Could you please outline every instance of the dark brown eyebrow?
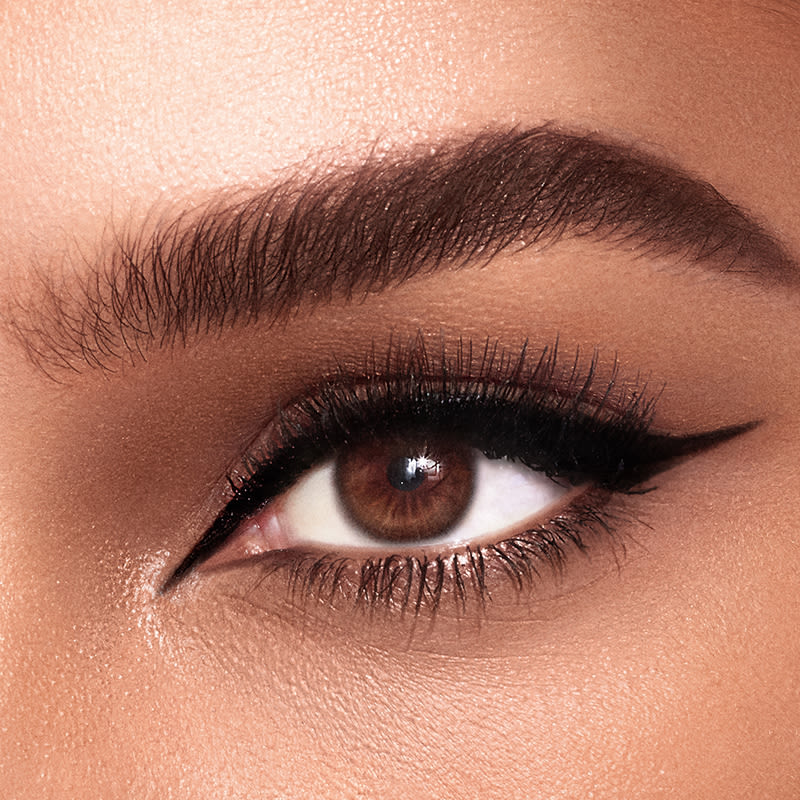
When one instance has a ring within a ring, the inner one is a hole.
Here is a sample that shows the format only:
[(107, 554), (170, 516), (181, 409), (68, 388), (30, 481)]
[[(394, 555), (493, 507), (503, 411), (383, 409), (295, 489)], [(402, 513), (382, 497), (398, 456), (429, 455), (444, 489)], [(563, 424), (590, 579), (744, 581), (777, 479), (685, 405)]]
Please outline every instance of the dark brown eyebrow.
[(492, 130), (468, 139), (452, 138), (369, 158), (358, 166), (295, 176), (245, 196), (227, 190), (201, 208), (163, 220), (150, 229), (115, 235), (112, 247), (91, 264), (78, 287), (59, 286), (47, 275), (41, 297), (5, 313), (5, 321), (36, 363), (52, 375), (60, 369), (110, 368), (122, 358), (144, 358), (149, 348), (185, 342), (191, 337), (258, 320), (274, 321), (296, 310), (301, 302), (356, 298), (440, 268), (487, 262), (504, 250), (549, 245), (561, 239), (579, 237), (624, 246), (643, 254), (665, 256), (766, 284), (796, 282), (799, 271), (779, 241), (707, 183), (632, 147), (595, 135), (576, 134), (547, 126), (526, 130)]

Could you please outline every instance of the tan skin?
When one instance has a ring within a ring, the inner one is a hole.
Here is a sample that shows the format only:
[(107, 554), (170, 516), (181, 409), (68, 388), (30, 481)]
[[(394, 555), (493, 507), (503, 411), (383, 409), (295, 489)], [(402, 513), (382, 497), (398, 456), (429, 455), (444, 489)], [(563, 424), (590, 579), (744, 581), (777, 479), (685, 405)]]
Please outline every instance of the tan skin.
[[(285, 325), (237, 327), (101, 371), (45, 375), (10, 335), (0, 349), (2, 432), (0, 439), (0, 779), (4, 797), (559, 798), (795, 798), (800, 790), (800, 614), (796, 511), (800, 434), (797, 398), (800, 294), (790, 286), (755, 287), (585, 242), (565, 241), (547, 251), (501, 255), (484, 269), (444, 271), (350, 304), (342, 300), (309, 308)], [(114, 3), (102, 12), (77, 4), (14, 4), (2, 21), (0, 292), (25, 302), (32, 270), (79, 272), (110, 227), (188, 206), (218, 188), (262, 185), (297, 163), (358, 163), (366, 154), (500, 125), (528, 127), (550, 121), (635, 144), (704, 179), (774, 232), (791, 254), (800, 254), (800, 59), (800, 9), (790, 2), (538, 2), (360, 3), (333, 14), (329, 3), (211, 5)], [(605, 355), (604, 370), (617, 353), (622, 375), (666, 387), (657, 406), (657, 428), (680, 435), (759, 419), (758, 428), (680, 462), (660, 476), (656, 492), (630, 499), (620, 528), (626, 551), (598, 543), (589, 559), (573, 559), (560, 582), (547, 577), (522, 598), (509, 589), (478, 616), (362, 614), (318, 599), (290, 603), (278, 577), (260, 583), (254, 562), (200, 573), (164, 596), (157, 589), (196, 543), (219, 509), (219, 485), (277, 403), (289, 401), (336, 361), (355, 363), (391, 330), (407, 336), (495, 338), (512, 348), (527, 338)]]

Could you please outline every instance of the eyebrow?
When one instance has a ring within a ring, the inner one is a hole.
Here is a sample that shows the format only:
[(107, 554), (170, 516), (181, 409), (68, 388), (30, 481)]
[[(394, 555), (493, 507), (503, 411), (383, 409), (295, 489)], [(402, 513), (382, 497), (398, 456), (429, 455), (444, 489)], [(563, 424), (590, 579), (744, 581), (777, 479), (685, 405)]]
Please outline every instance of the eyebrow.
[(50, 275), (41, 276), (42, 290), (35, 302), (19, 303), (3, 320), (37, 364), (52, 376), (61, 367), (79, 372), (87, 368), (111, 369), (121, 359), (146, 359), (147, 349), (185, 343), (195, 336), (261, 320), (273, 323), (297, 310), (301, 304), (356, 299), (434, 270), (487, 263), (501, 252), (548, 246), (563, 239), (584, 238), (623, 247), (646, 256), (665, 256), (767, 285), (794, 283), (799, 270), (779, 241), (709, 184), (652, 155), (599, 135), (571, 133), (548, 125), (532, 129), (490, 130), (469, 138), (454, 137), (366, 158), (359, 165), (299, 173), (246, 195), (226, 189), (199, 208), (160, 219), (155, 225), (116, 234), (70, 285), (60, 287)]

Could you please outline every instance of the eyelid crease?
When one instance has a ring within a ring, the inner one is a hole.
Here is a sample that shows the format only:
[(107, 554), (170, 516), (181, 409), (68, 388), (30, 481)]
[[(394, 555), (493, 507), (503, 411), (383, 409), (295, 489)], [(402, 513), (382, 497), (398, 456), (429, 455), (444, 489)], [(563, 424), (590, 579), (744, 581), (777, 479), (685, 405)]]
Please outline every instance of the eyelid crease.
[(435, 142), (371, 156), (355, 167), (320, 168), (295, 175), (257, 192), (224, 190), (202, 206), (136, 229), (116, 231), (95, 261), (88, 257), (78, 282), (40, 273), (24, 289), (32, 295), (12, 297), (0, 311), (0, 324), (23, 345), (31, 360), (51, 377), (88, 368), (110, 369), (122, 359), (144, 360), (149, 347), (169, 347), (231, 326), (265, 320), (270, 323), (293, 313), (302, 302), (319, 303), (361, 297), (439, 268), (487, 263), (502, 250), (549, 246), (562, 238), (579, 237), (634, 246), (638, 251), (701, 264), (763, 282), (797, 282), (800, 272), (779, 241), (711, 186), (650, 154), (597, 134), (575, 133), (547, 125), (531, 129), (492, 129), (467, 138), (451, 136)]

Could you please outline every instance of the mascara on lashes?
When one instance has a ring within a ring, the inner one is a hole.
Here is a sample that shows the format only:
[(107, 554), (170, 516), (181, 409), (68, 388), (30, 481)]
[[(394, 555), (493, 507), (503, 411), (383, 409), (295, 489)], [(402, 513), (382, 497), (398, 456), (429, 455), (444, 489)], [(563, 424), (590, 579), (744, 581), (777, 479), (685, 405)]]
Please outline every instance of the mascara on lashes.
[(342, 372), (279, 414), (271, 430), (273, 441), (245, 459), (247, 477), (230, 483), (233, 496), (189, 555), (183, 560), (161, 588), (165, 592), (221, 548), (242, 522), (287, 490), (304, 472), (355, 442), (422, 433), (446, 434), (482, 451), (489, 458), (508, 458), (560, 481), (597, 486), (610, 493), (627, 492), (680, 458), (703, 450), (754, 427), (750, 423), (682, 437), (649, 432), (655, 400), (646, 400), (642, 391), (620, 391), (614, 367), (611, 380), (597, 388), (596, 356), (584, 373), (575, 359), (565, 371), (557, 367), (557, 347), (545, 348), (537, 361), (530, 362), (526, 346), (515, 360), (486, 343), (479, 368), (471, 371), (472, 349), (459, 342), (457, 357), (435, 363), (420, 345), (388, 356), (385, 364), (370, 363), (359, 377)]

